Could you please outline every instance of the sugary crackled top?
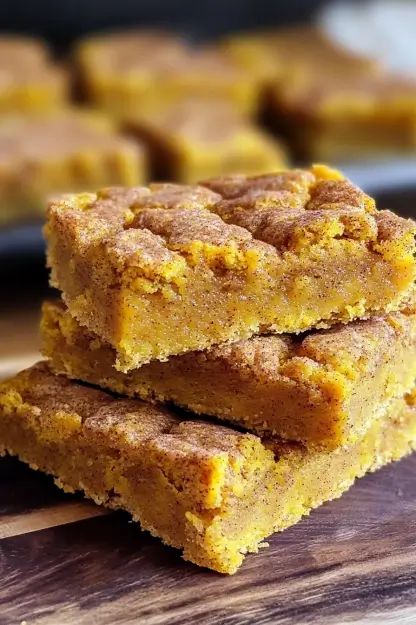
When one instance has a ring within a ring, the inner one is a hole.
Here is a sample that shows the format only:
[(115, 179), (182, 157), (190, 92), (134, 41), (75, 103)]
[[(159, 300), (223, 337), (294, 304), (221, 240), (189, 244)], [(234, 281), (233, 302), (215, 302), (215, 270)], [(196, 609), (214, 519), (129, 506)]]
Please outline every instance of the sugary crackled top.
[(100, 246), (100, 259), (106, 258), (118, 272), (132, 266), (138, 268), (149, 278), (159, 275), (170, 276), (183, 273), (185, 267), (203, 261), (213, 268), (250, 271), (264, 260), (273, 262), (286, 252), (301, 254), (308, 251), (312, 245), (326, 246), (333, 239), (346, 239), (364, 244), (374, 251), (390, 258), (408, 257), (414, 250), (415, 223), (387, 211), (376, 211), (374, 200), (335, 171), (322, 166), (315, 166), (310, 170), (290, 170), (268, 175), (252, 177), (237, 175), (219, 178), (204, 182), (201, 186), (185, 186), (174, 184), (154, 184), (149, 187), (104, 189), (95, 194), (66, 195), (51, 203), (49, 209), (49, 236), (59, 235), (68, 238), (73, 249), (82, 255), (85, 250)]
[(236, 76), (242, 77), (242, 73), (221, 51), (209, 48), (195, 48), (191, 46), (184, 40), (160, 31), (148, 31), (132, 30), (87, 39), (80, 45), (78, 57), (85, 71), (92, 76), (96, 74), (105, 75), (109, 78), (114, 77), (134, 78), (162, 76), (167, 80), (175, 79), (179, 76), (194, 76), (202, 81), (214, 77), (218, 79)]
[(13, 168), (18, 161), (33, 163), (39, 160), (60, 157), (68, 157), (83, 150), (88, 154), (88, 150), (100, 150), (104, 153), (122, 149), (140, 151), (140, 146), (134, 142), (118, 135), (110, 122), (99, 114), (91, 114), (76, 110), (66, 110), (42, 115), (24, 116), (8, 116), (3, 118), (0, 123), (0, 166)]
[(247, 374), (248, 379), (256, 378), (266, 383), (272, 382), (282, 376), (310, 384), (312, 378), (317, 385), (333, 373), (340, 374), (352, 382), (360, 380), (364, 372), (377, 369), (380, 363), (385, 363), (389, 354), (394, 352), (394, 346), (398, 343), (405, 349), (415, 348), (416, 340), (416, 315), (412, 306), (405, 311), (353, 322), (347, 325), (337, 325), (328, 330), (314, 331), (299, 337), (292, 335), (278, 335), (254, 337), (231, 344), (219, 346), (198, 354), (198, 358), (206, 360), (220, 360), (228, 367)]
[(133, 462), (136, 458), (153, 467), (155, 463), (162, 468), (165, 476), (179, 489), (193, 492), (194, 497), (210, 507), (215, 507), (221, 503), (221, 487), (232, 477), (230, 471), (234, 469), (238, 475), (253, 451), (257, 451), (257, 457), (264, 457), (270, 465), (273, 461), (273, 454), (265, 449), (258, 437), (206, 421), (189, 418), (183, 414), (137, 400), (122, 399), (105, 392), (51, 373), (46, 362), (40, 362), (9, 381), (0, 383), (0, 417), (20, 411), (42, 444), (51, 442), (64, 445), (67, 439), (72, 439), (72, 446), (82, 448), (83, 441), (107, 449), (117, 449), (128, 462)]
[(172, 448), (188, 444), (195, 452), (228, 453), (234, 449), (234, 441), (243, 434), (222, 426), (189, 419), (177, 412), (171, 411), (164, 407), (147, 403), (140, 400), (123, 399), (101, 390), (71, 381), (65, 377), (53, 374), (46, 362), (40, 362), (16, 376), (11, 383), (5, 382), (0, 385), (1, 393), (11, 387), (20, 394), (24, 402), (39, 409), (45, 415), (51, 415), (60, 411), (76, 414), (79, 418), (79, 426), (99, 436), (107, 436), (122, 446), (148, 445), (150, 441), (159, 440), (161, 447), (169, 441)]

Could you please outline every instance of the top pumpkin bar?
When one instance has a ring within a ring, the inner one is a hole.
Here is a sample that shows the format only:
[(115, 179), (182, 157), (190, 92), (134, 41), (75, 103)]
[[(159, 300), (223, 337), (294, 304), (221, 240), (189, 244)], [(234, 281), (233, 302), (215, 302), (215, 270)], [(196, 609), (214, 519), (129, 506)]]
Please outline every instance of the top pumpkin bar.
[(116, 366), (120, 371), (128, 371), (154, 359), (163, 360), (174, 354), (203, 349), (215, 344), (234, 341), (264, 332), (300, 332), (396, 309), (410, 294), (416, 274), (414, 257), (416, 224), (387, 211), (377, 211), (374, 201), (337, 172), (322, 166), (315, 166), (310, 170), (292, 170), (258, 177), (232, 176), (207, 181), (196, 187), (156, 183), (149, 187), (104, 189), (94, 194), (66, 195), (50, 203), (46, 231), (52, 284), (61, 290), (70, 312), (78, 321), (115, 347), (118, 358)]

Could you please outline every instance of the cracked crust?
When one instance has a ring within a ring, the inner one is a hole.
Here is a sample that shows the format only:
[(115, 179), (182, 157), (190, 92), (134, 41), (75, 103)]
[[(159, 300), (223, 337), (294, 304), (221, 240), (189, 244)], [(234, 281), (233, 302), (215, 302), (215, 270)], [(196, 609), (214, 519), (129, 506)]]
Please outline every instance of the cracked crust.
[[(249, 241), (260, 250), (280, 253), (295, 246), (290, 246), (290, 236), (301, 232), (314, 234), (317, 243), (328, 237), (332, 238), (342, 236), (371, 243), (377, 242), (378, 228), (382, 231), (382, 241), (395, 239), (396, 233), (414, 235), (414, 226), (412, 220), (405, 220), (385, 211), (376, 212), (374, 200), (346, 180), (339, 180), (336, 172), (334, 180), (320, 179), (321, 171), (317, 168), (316, 173), (299, 171), (254, 177), (233, 176), (211, 180), (198, 187), (188, 187), (169, 183), (152, 185), (148, 188), (126, 189), (108, 188), (95, 194), (78, 196), (69, 195), (50, 204), (49, 215), (69, 222), (76, 221), (94, 231), (92, 225), (109, 225), (105, 230), (106, 239), (110, 234), (116, 244), (118, 235), (129, 229), (147, 230), (154, 234), (156, 247), (162, 237), (165, 247), (179, 252), (182, 242), (203, 241), (217, 245), (234, 242), (238, 247)], [(261, 243), (270, 243), (275, 249), (267, 248)], [(80, 233), (85, 244), (86, 235)]]
[[(406, 297), (415, 277), (414, 246), (415, 224), (388, 211), (377, 211), (373, 200), (338, 173), (322, 166), (315, 166), (309, 171), (296, 170), (252, 178), (233, 176), (211, 180), (196, 187), (168, 184), (126, 190), (106, 189), (96, 194), (68, 195), (50, 204), (46, 234), (49, 241), (48, 258), (52, 271), (52, 283), (63, 291), (63, 296), (71, 311), (82, 323), (117, 347), (121, 356), (119, 366), (126, 370), (154, 358), (162, 359), (172, 354), (246, 337), (261, 331), (296, 332), (393, 309)], [(143, 306), (149, 312), (148, 319), (137, 320), (135, 311)], [(140, 333), (135, 335), (136, 348), (126, 334), (137, 331), (137, 323), (141, 324)], [(167, 322), (173, 332), (170, 337), (158, 333)], [(196, 326), (193, 337), (189, 323)], [(163, 347), (165, 341), (178, 344)]]
[(292, 335), (255, 337), (235, 343), (170, 358), (167, 362), (154, 361), (127, 374), (117, 372), (114, 368), (116, 357), (115, 350), (78, 324), (61, 302), (46, 302), (43, 306), (41, 326), (43, 351), (54, 371), (129, 396), (175, 403), (200, 414), (211, 414), (259, 432), (271, 431), (283, 438), (331, 448), (350, 443), (363, 434), (373, 421), (385, 412), (393, 398), (401, 396), (412, 388), (416, 377), (416, 315), (411, 304), (405, 311), (299, 336)]
[(329, 452), (308, 449), (300, 445), (283, 443), (275, 438), (263, 439), (203, 420), (197, 420), (137, 401), (122, 399), (51, 374), (45, 363), (41, 363), (0, 384), (0, 452), (14, 454), (35, 468), (51, 473), (60, 487), (67, 491), (81, 490), (95, 501), (111, 508), (122, 508), (130, 512), (143, 528), (170, 545), (182, 549), (184, 558), (223, 573), (235, 573), (248, 551), (257, 551), (264, 538), (295, 523), (324, 501), (340, 496), (358, 477), (410, 452), (416, 441), (414, 400), (396, 401), (386, 416), (374, 423), (364, 437), (354, 445)]

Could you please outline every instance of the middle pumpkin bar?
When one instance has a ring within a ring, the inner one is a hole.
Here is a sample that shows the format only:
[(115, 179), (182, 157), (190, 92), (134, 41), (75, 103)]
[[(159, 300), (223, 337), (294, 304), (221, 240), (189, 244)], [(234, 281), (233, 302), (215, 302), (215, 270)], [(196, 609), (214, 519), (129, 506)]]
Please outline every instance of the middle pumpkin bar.
[(365, 433), (374, 420), (386, 412), (392, 398), (402, 396), (413, 388), (416, 375), (416, 312), (412, 308), (363, 321), (358, 321), (328, 330), (314, 331), (300, 337), (284, 335), (256, 337), (202, 352), (192, 352), (170, 358), (167, 362), (153, 361), (124, 375), (114, 368), (116, 357), (115, 349), (80, 325), (70, 314), (62, 302), (45, 302), (41, 324), (44, 355), (51, 359), (51, 365), (56, 372), (130, 396), (153, 400), (170, 401), (199, 413), (212, 415), (234, 422), (257, 432), (270, 431), (283, 438), (333, 448), (354, 442)]
[(52, 284), (60, 289), (72, 315), (117, 350), (117, 369), (126, 372), (154, 359), (163, 360), (173, 355), (266, 333), (301, 332), (316, 327), (325, 327), (398, 309), (411, 292), (416, 275), (415, 246), (415, 224), (388, 211), (377, 210), (372, 199), (336, 172), (321, 165), (308, 170), (295, 170), (251, 178), (233, 176), (209, 181), (198, 187), (162, 184), (130, 189), (104, 189), (97, 193), (64, 196), (50, 204), (46, 232), (48, 243), (48, 261), (52, 271)]

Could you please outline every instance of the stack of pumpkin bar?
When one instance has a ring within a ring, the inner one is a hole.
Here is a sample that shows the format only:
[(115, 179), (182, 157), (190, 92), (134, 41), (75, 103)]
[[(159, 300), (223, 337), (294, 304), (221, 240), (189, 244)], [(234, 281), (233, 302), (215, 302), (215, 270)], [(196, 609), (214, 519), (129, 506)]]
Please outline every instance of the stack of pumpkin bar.
[(256, 551), (268, 535), (292, 525), (320, 503), (341, 495), (357, 478), (407, 454), (416, 446), (416, 393), (412, 393), (416, 374), (416, 311), (412, 294), (415, 277), (415, 224), (386, 210), (377, 210), (373, 200), (335, 171), (319, 165), (309, 170), (294, 170), (252, 178), (233, 176), (211, 180), (194, 187), (166, 184), (137, 188), (106, 188), (94, 194), (65, 195), (50, 204), (46, 232), (52, 284), (62, 291), (62, 302), (44, 304), (42, 323), (45, 360), (2, 384), (0, 391), (0, 448), (55, 476), (58, 484), (67, 491), (80, 490), (101, 505), (128, 510), (143, 528), (182, 551), (186, 559), (224, 573), (235, 573), (246, 553)]

